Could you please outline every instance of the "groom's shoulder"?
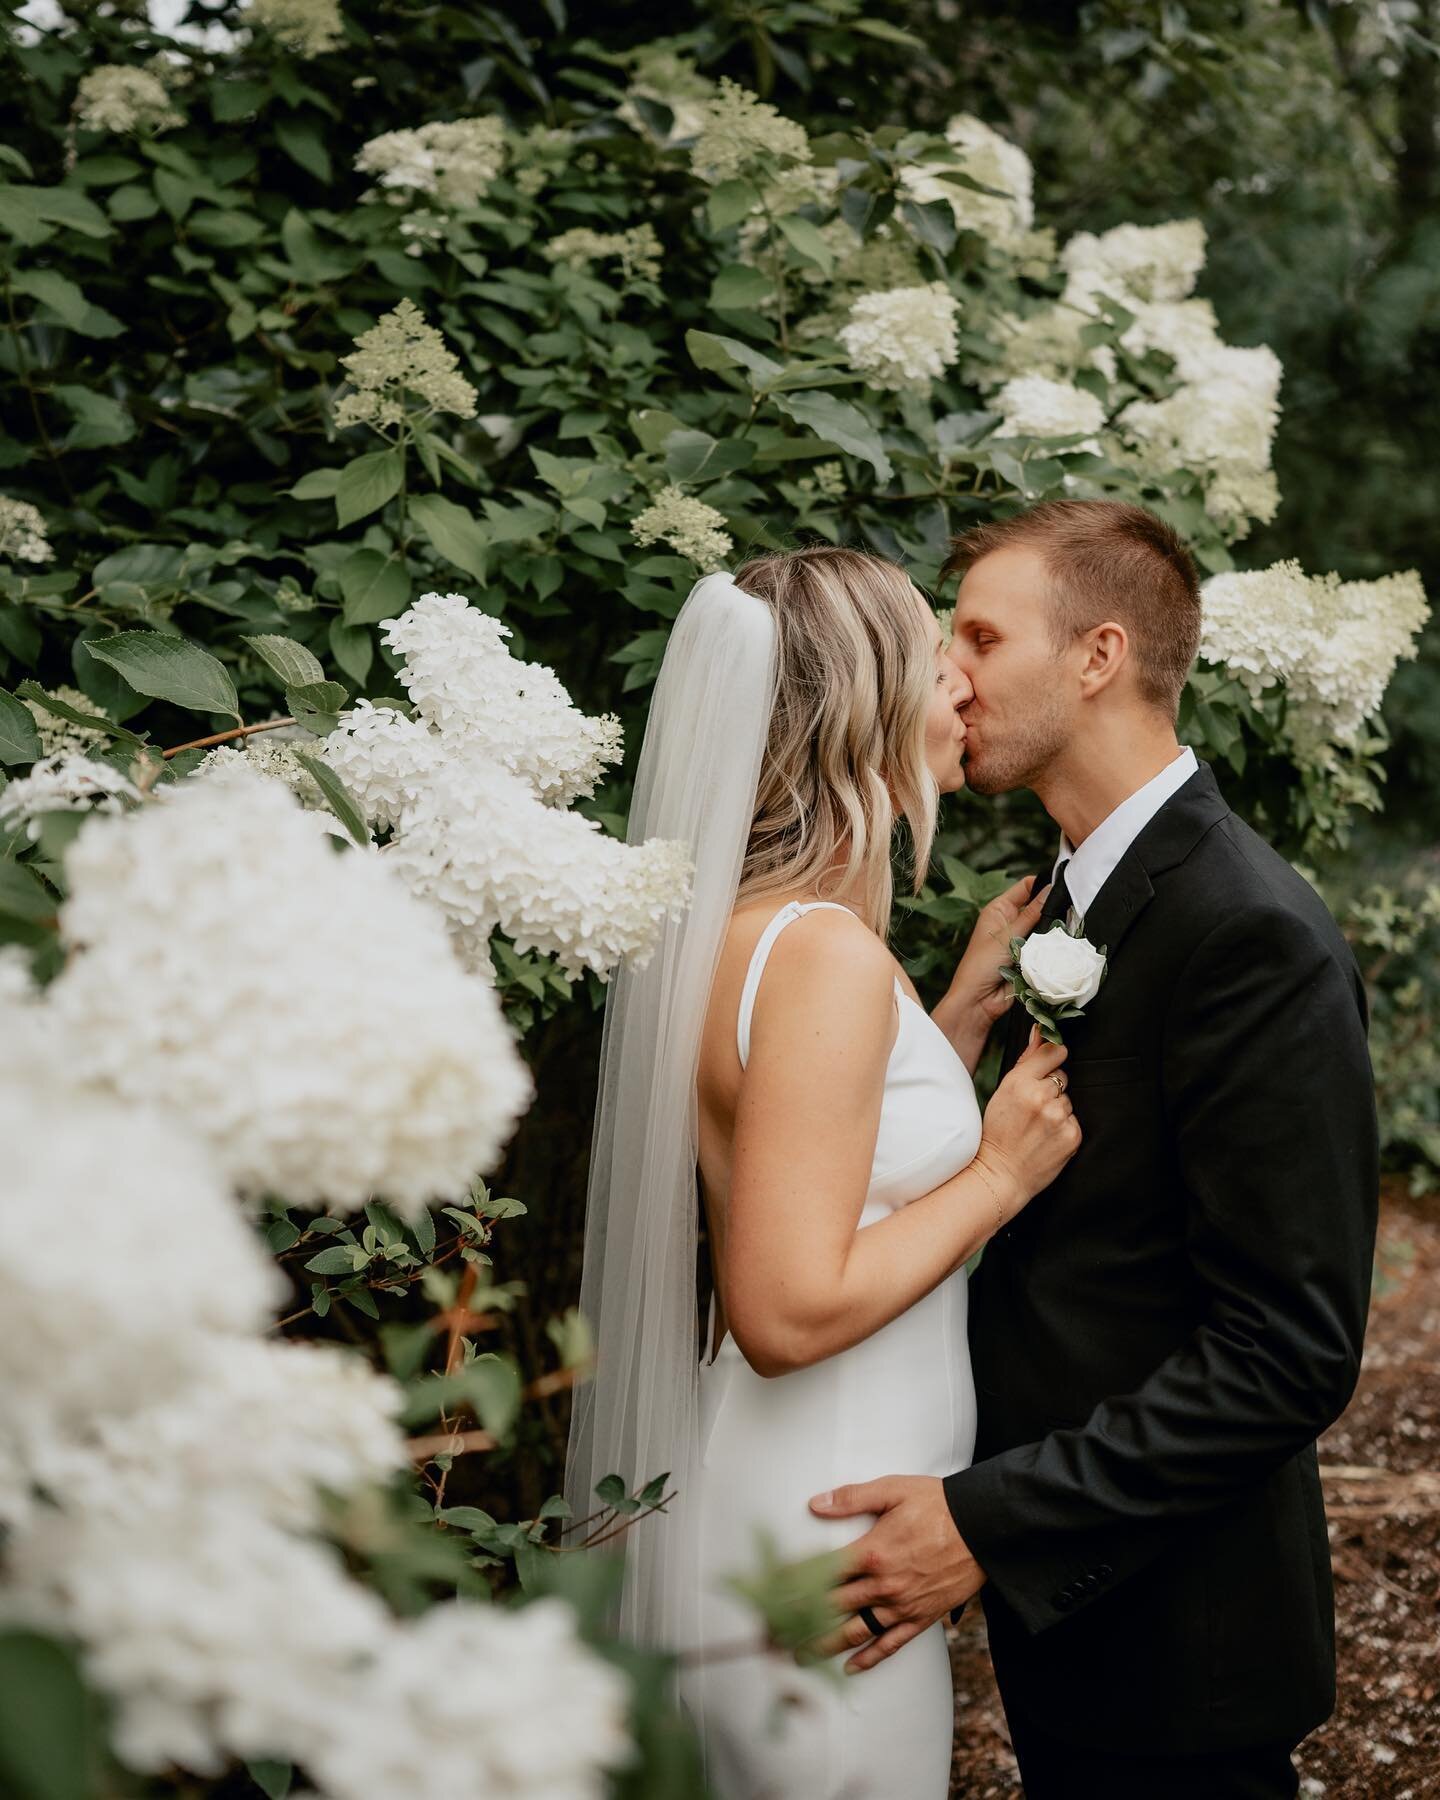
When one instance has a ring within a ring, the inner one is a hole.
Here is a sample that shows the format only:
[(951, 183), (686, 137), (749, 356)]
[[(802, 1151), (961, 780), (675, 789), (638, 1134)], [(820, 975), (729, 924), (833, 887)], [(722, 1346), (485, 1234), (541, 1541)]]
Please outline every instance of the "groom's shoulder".
[(1260, 937), (1280, 932), (1297, 942), (1349, 958), (1348, 946), (1326, 905), (1309, 881), (1238, 815), (1228, 809), (1195, 846), (1185, 863), (1174, 871), (1187, 898), (1193, 925), (1203, 933), (1224, 925), (1233, 933), (1251, 932)]

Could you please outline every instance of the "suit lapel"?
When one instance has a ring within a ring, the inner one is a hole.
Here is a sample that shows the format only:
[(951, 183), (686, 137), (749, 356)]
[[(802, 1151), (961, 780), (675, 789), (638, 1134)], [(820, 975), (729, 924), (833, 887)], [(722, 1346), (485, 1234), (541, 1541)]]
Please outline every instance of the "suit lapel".
[[(1126, 935), (1154, 896), (1152, 877), (1182, 862), (1203, 835), (1229, 813), (1209, 765), (1201, 762), (1196, 772), (1171, 796), (1134, 839), (1096, 896), (1084, 918), (1084, 935), (1112, 959)], [(1031, 1020), (1018, 1002), (1005, 1015), (1002, 1045), (1001, 1079), (1014, 1065), (1027, 1042)]]
[(1102, 887), (1084, 918), (1082, 928), (1083, 935), (1109, 958), (1113, 957), (1125, 935), (1153, 897), (1153, 886), (1146, 868), (1132, 844)]
[(1171, 796), (1141, 830), (1104, 883), (1085, 916), (1084, 935), (1112, 959), (1126, 935), (1154, 895), (1152, 878), (1184, 861), (1201, 837), (1229, 812), (1208, 764), (1202, 763), (1188, 781)]

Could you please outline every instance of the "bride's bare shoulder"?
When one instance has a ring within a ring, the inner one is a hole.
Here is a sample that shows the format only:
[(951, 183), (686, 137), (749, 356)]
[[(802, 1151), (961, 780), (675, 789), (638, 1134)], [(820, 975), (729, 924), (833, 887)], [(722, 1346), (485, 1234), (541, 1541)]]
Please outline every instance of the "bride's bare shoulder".
[[(815, 907), (781, 931), (773, 943), (765, 966), (775, 971), (770, 987), (808, 986), (825, 977), (843, 987), (853, 980), (868, 985), (885, 985), (894, 973), (894, 959), (880, 937), (849, 908)], [(769, 898), (735, 908), (727, 930), (724, 960), (732, 969), (748, 967), (765, 929), (786, 903)]]
[[(780, 931), (772, 946), (751, 1014), (752, 1061), (757, 1041), (769, 1041), (775, 1022), (805, 1020), (807, 1032), (852, 1039), (873, 1024), (877, 1045), (884, 1049), (887, 1018), (891, 1020), (894, 964), (885, 945), (855, 913), (819, 907)], [(736, 1045), (736, 1026), (744, 984), (762, 934), (786, 902), (773, 897), (737, 907), (731, 916), (711, 992), (702, 1047), (699, 1082), (703, 1110), (726, 1122), (733, 1116), (742, 1076)]]

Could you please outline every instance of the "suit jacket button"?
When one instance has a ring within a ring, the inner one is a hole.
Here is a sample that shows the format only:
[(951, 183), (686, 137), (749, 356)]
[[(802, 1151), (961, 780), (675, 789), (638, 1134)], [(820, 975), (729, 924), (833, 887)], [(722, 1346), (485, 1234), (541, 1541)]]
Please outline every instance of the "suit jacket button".
[(1058, 1608), (1063, 1610), (1069, 1608), (1073, 1603), (1075, 1596), (1071, 1589), (1066, 1588), (1054, 1596), (1054, 1602)]
[(1113, 1575), (1113, 1570), (1111, 1566), (1107, 1564), (1101, 1564), (1096, 1571), (1097, 1576), (1103, 1581), (1110, 1579)]
[(1082, 1586), (1085, 1592), (1093, 1592), (1101, 1585), (1097, 1575), (1093, 1573), (1088, 1573), (1083, 1579)]

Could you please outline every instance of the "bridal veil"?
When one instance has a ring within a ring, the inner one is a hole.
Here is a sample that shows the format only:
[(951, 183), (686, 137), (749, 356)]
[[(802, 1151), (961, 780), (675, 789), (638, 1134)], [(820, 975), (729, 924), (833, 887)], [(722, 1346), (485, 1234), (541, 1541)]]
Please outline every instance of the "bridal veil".
[(698, 1327), (695, 1273), (698, 1244), (698, 1054), (711, 985), (738, 890), (773, 704), (777, 665), (776, 622), (768, 604), (738, 587), (727, 573), (697, 581), (677, 615), (658, 676), (637, 769), (627, 842), (658, 837), (686, 842), (694, 859), (693, 902), (679, 919), (668, 919), (644, 968), (623, 965), (613, 974), (607, 994), (588, 1185), (580, 1307), (594, 1331), (594, 1377), (576, 1390), (564, 1489), (576, 1522), (596, 1512), (595, 1484), (611, 1472), (621, 1475), (629, 1492), (669, 1471), (665, 1492), (679, 1489), (664, 1511), (637, 1519), (616, 1541), (625, 1548), (625, 1571), (615, 1629), (627, 1640), (666, 1649), (699, 1647), (699, 1581), (690, 1472), (698, 1452)]

